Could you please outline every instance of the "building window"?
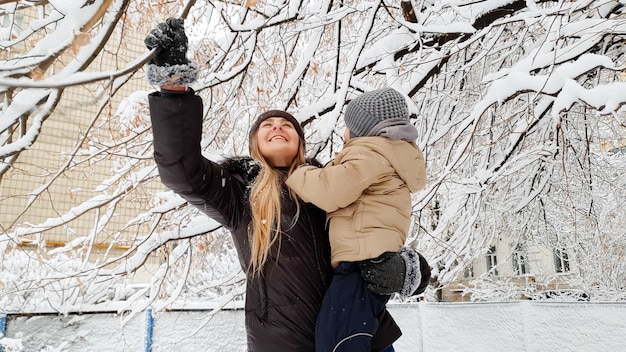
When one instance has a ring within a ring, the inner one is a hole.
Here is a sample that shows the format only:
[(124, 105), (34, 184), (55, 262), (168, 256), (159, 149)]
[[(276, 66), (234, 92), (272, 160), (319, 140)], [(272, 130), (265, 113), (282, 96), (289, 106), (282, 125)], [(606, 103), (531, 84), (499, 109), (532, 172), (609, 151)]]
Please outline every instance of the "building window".
[(473, 265), (469, 264), (471, 265), (469, 265), (465, 267), (463, 275), (464, 279), (474, 278), (474, 272)]
[(522, 275), (527, 274), (527, 269), (525, 256), (521, 244), (517, 244), (514, 249), (512, 257), (513, 265), (513, 271), (514, 275)]
[(21, 34), (22, 30), (23, 15), (2, 15), (0, 18), (0, 23), (2, 28), (7, 29), (6, 36), (5, 38), (0, 38), (8, 41), (17, 38)]
[(491, 246), (488, 251), (486, 255), (487, 270), (490, 276), (498, 276), (497, 263), (496, 250), (495, 246)]
[(558, 273), (566, 273), (570, 271), (570, 266), (569, 257), (565, 249), (561, 248), (556, 248), (554, 251), (555, 271)]

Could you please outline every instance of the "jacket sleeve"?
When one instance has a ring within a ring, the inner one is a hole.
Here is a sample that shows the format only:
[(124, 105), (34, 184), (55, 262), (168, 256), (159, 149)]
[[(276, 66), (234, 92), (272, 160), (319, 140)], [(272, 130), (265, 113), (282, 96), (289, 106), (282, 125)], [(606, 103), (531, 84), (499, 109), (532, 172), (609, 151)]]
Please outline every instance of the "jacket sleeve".
[(241, 178), (230, 174), (219, 165), (203, 157), (201, 153), (201, 144), (203, 109), (202, 99), (191, 91), (183, 94), (172, 94), (162, 95), (159, 91), (149, 94), (150, 117), (152, 121), (154, 157), (162, 183), (213, 219), (219, 222), (230, 230), (237, 228), (244, 210), (245, 184)]
[(389, 168), (386, 160), (377, 153), (359, 149), (352, 148), (339, 158), (322, 168), (311, 166), (301, 166), (291, 174), (286, 183), (303, 201), (311, 203), (329, 213), (346, 207), (352, 203), (372, 184), (377, 181), (385, 168)]

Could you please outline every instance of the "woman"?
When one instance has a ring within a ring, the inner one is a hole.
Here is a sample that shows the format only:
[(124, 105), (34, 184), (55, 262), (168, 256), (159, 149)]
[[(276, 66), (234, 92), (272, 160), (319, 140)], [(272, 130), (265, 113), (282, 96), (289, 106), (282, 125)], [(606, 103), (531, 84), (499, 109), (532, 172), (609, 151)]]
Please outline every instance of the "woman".
[[(150, 111), (154, 137), (154, 156), (162, 182), (213, 219), (218, 221), (231, 231), (242, 267), (247, 276), (245, 318), (249, 351), (277, 351), (304, 352), (315, 351), (314, 334), (317, 315), (333, 273), (330, 261), (330, 251), (325, 223), (326, 214), (318, 208), (299, 199), (286, 188), (284, 181), (294, 169), (305, 163), (304, 133), (298, 121), (289, 113), (277, 110), (268, 111), (258, 117), (249, 134), (250, 157), (229, 159), (219, 164), (203, 158), (200, 148), (203, 106), (201, 98), (185, 86), (195, 80), (196, 68), (186, 59), (187, 41), (181, 19), (169, 19), (150, 32), (145, 41), (149, 49), (157, 48), (159, 54), (146, 66), (148, 81), (162, 88), (149, 96)], [(400, 335), (400, 329), (385, 310), (379, 319), (380, 328), (372, 343), (372, 351), (393, 351), (391, 345)], [(405, 277), (401, 269), (398, 275), (391, 275), (384, 263), (373, 270), (383, 274), (368, 278), (374, 287), (389, 287), (388, 276)]]

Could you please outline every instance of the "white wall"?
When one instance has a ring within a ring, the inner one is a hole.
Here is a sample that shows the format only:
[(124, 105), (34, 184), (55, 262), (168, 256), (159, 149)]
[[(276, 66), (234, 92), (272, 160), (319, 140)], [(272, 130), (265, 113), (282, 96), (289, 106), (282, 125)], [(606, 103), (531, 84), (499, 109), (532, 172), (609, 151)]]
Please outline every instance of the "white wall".
[[(541, 352), (549, 351), (572, 352), (614, 352), (626, 350), (626, 303), (540, 303), (529, 301), (507, 303), (438, 303), (390, 304), (389, 309), (403, 330), (403, 337), (395, 344), (396, 352)], [(120, 316), (110, 313), (97, 313), (65, 316), (45, 315), (26, 317), (9, 316), (5, 342), (21, 343), (23, 351), (145, 351), (146, 321), (145, 316), (139, 316), (122, 328)], [(196, 352), (201, 351), (245, 351), (245, 332), (242, 310), (221, 311), (213, 316), (202, 310), (157, 312), (154, 316), (153, 345), (152, 351)]]

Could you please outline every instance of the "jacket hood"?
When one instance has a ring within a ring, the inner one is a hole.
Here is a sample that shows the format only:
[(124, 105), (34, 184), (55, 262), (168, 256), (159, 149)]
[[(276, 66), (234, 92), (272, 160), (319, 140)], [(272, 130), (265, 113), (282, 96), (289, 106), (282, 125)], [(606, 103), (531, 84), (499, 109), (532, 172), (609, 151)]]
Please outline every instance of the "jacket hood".
[(248, 183), (254, 180), (258, 174), (260, 170), (260, 163), (250, 157), (231, 157), (224, 160), (220, 163), (222, 167), (229, 172), (234, 174), (238, 174)]
[[(231, 157), (227, 158), (220, 162), (221, 166), (229, 172), (235, 174), (241, 175), (241, 176), (248, 184), (253, 182), (256, 177), (259, 173), (261, 168), (261, 164), (256, 160), (248, 156), (235, 157)], [(322, 167), (322, 164), (314, 158), (309, 158), (305, 160), (309, 164), (318, 167)]]
[(402, 140), (394, 140), (384, 137), (358, 137), (350, 140), (347, 144), (354, 147), (358, 147), (362, 146), (373, 150), (386, 158), (400, 177), (407, 185), (412, 194), (424, 188), (426, 178), (423, 154), (417, 145), (413, 142), (409, 142)]

